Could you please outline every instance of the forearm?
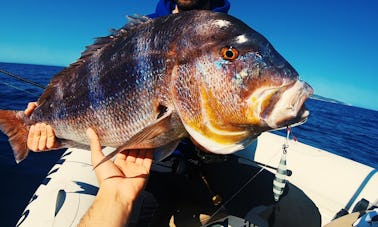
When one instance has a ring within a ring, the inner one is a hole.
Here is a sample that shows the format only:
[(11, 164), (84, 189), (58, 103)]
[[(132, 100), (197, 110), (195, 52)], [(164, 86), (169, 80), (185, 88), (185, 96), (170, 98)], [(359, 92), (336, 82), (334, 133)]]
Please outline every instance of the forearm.
[(125, 202), (125, 198), (121, 198), (114, 188), (110, 188), (108, 189), (105, 187), (100, 188), (95, 200), (89, 209), (83, 217), (79, 225), (80, 227), (87, 226), (107, 226), (112, 227), (125, 226), (131, 211), (133, 203), (134, 202), (130, 200)]

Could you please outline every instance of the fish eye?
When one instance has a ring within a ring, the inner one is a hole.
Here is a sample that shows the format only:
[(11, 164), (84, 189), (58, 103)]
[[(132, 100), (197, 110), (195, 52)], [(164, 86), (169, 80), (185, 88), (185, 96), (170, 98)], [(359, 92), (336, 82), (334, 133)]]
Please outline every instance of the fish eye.
[(238, 56), (239, 54), (238, 50), (232, 47), (223, 47), (221, 50), (221, 55), (223, 59), (231, 61), (235, 60)]

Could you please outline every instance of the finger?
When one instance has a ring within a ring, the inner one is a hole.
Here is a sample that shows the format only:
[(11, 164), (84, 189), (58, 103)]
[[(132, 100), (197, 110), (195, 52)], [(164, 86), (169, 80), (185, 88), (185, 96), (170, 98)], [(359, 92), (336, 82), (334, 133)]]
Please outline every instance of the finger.
[(47, 136), (46, 141), (46, 147), (49, 149), (56, 147), (55, 145), (57, 145), (56, 143), (54, 130), (53, 129), (50, 125), (47, 125), (46, 128), (46, 132)]
[(38, 149), (39, 151), (43, 151), (46, 150), (47, 134), (46, 125), (45, 123), (42, 123), (38, 124), (39, 126), (40, 135), (38, 143)]
[(126, 161), (129, 162), (135, 163), (137, 154), (138, 151), (136, 150), (129, 150), (127, 155), (126, 156)]
[(149, 174), (151, 168), (152, 162), (152, 158), (153, 150), (149, 149), (143, 149), (139, 150), (136, 158), (135, 163), (136, 164), (143, 167), (145, 171), (145, 174)]
[(39, 151), (38, 146), (39, 148), (39, 142), (41, 134), (40, 128), (38, 123), (37, 123), (34, 128), (34, 132), (32, 136), (32, 145), (33, 143), (32, 147), (34, 148), (34, 151)]
[(147, 150), (145, 149), (141, 149), (137, 151), (137, 153), (135, 163), (139, 165), (143, 165), (143, 163), (145, 156)]
[(124, 150), (126, 151), (123, 151), (117, 154), (116, 159), (117, 160), (126, 160), (129, 150)]
[(149, 173), (152, 165), (153, 159), (153, 151), (151, 150), (145, 150), (144, 158), (143, 161), (143, 165), (146, 169)]
[(151, 150), (143, 149), (139, 150), (133, 150), (126, 154), (127, 157), (126, 160), (117, 159), (116, 162), (115, 162), (125, 175), (125, 176), (130, 177), (139, 177), (146, 178), (149, 173), (150, 173), (150, 169), (152, 164), (152, 154)]
[(36, 148), (35, 151), (40, 151), (39, 148), (39, 143), (41, 135), (41, 132), (40, 123), (39, 123), (35, 124), (33, 139), (33, 143)]
[(104, 153), (103, 155), (102, 150), (99, 139), (97, 135), (93, 129), (89, 128), (86, 133), (89, 140), (91, 150), (91, 154), (92, 162), (93, 166), (95, 166), (99, 163), (105, 158)]
[(125, 150), (121, 152), (116, 155), (114, 162), (118, 167), (118, 168), (123, 165), (124, 165), (124, 164), (126, 161), (127, 155), (128, 157), (128, 153), (129, 151), (127, 150)]
[(36, 129), (34, 128), (37, 126), (33, 125), (32, 125), (29, 130), (29, 132), (27, 140), (27, 145), (29, 149), (33, 151), (37, 151), (38, 147), (38, 143), (35, 143), (34, 141), (35, 133)]
[(27, 107), (24, 112), (24, 113), (26, 116), (30, 116), (31, 114), (37, 106), (37, 102), (29, 102)]

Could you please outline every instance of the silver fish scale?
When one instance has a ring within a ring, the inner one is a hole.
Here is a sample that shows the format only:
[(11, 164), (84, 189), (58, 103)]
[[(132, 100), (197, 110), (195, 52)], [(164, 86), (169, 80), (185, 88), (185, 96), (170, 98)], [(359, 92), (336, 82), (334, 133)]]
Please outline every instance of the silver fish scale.
[[(103, 108), (96, 108), (91, 107), (85, 115), (68, 115), (62, 120), (56, 120), (50, 123), (55, 130), (56, 136), (88, 145), (87, 137), (85, 132), (88, 127), (94, 127), (99, 136), (101, 143), (104, 146), (118, 147), (122, 145), (133, 135), (137, 133), (155, 120), (155, 116), (151, 114), (151, 106), (154, 104), (148, 99), (135, 99), (129, 101), (130, 105), (126, 106), (121, 104), (116, 104), (113, 106), (109, 106), (104, 103), (111, 103), (104, 100), (103, 104), (99, 103)], [(139, 109), (132, 109), (138, 105)]]

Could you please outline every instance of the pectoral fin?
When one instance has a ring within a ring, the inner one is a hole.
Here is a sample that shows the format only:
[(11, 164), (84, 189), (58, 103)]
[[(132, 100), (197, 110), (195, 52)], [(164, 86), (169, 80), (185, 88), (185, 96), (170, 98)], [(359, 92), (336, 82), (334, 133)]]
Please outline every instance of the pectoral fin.
[[(162, 146), (160, 144), (156, 144), (156, 140), (154, 138), (173, 129), (171, 119), (172, 115), (172, 111), (168, 110), (163, 114), (158, 116), (158, 119), (153, 123), (142, 130), (129, 139), (126, 143), (119, 147), (114, 151), (109, 154), (98, 164), (93, 168), (95, 168), (101, 164), (115, 156), (118, 153), (124, 150), (137, 149), (154, 149), (158, 147), (166, 147), (172, 150), (164, 154), (158, 156), (160, 157), (166, 157), (168, 153), (170, 154), (175, 148), (171, 149), (171, 145), (170, 143), (167, 145), (165, 144)], [(165, 150), (167, 149), (162, 149)]]

